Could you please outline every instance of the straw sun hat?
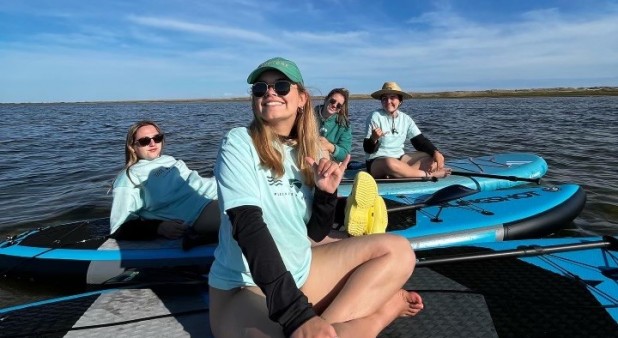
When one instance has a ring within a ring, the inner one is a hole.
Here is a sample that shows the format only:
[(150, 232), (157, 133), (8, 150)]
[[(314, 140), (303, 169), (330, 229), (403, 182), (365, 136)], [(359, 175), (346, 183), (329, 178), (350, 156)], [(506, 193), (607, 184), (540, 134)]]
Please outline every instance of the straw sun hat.
[(406, 92), (402, 91), (398, 84), (395, 82), (385, 82), (382, 87), (382, 89), (375, 92), (371, 94), (372, 98), (380, 100), (383, 94), (393, 94), (400, 95), (404, 99), (408, 99), (412, 98), (412, 96)]

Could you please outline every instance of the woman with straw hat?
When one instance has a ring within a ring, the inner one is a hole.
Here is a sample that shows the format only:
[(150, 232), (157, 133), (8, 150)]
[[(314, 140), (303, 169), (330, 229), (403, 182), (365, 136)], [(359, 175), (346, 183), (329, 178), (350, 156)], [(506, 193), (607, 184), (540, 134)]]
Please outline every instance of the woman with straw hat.
[[(384, 82), (382, 89), (370, 94), (373, 98), (381, 101), (382, 108), (371, 113), (367, 120), (366, 127), (366, 136), (363, 143), (363, 148), (366, 154), (367, 171), (376, 178), (388, 178), (414, 177), (429, 178), (434, 177), (441, 178), (449, 175), (451, 170), (444, 167), (444, 157), (438, 149), (421, 132), (411, 117), (399, 110), (404, 98), (409, 99), (411, 95), (401, 90), (398, 84), (394, 82)], [(410, 154), (404, 152), (405, 139), (409, 139), (414, 147), (418, 152)]]

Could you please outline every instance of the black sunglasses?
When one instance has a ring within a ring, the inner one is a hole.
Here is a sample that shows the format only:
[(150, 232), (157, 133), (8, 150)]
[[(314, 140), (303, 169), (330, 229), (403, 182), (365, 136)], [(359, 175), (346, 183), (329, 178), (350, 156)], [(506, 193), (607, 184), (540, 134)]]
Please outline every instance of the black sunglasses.
[(285, 96), (290, 92), (292, 83), (289, 81), (284, 80), (280, 80), (272, 84), (268, 84), (265, 82), (257, 82), (252, 85), (251, 89), (253, 96), (258, 97), (263, 97), (267, 92), (269, 88), (273, 88), (278, 96)]
[(152, 137), (144, 137), (139, 139), (135, 141), (135, 145), (136, 144), (142, 147), (148, 146), (152, 140), (156, 143), (160, 143), (162, 142), (164, 138), (164, 134), (158, 134)]
[(333, 98), (332, 97), (329, 101), (329, 102), (331, 105), (336, 104), (336, 109), (341, 109), (343, 105), (344, 104), (339, 103)]

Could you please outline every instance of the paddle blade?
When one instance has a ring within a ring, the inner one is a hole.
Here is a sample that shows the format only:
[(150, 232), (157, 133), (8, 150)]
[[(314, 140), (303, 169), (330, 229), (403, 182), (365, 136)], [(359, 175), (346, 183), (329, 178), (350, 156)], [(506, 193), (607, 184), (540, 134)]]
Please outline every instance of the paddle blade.
[(427, 198), (424, 202), (425, 206), (430, 206), (437, 205), (468, 196), (478, 192), (478, 190), (473, 189), (466, 187), (462, 185), (457, 184), (448, 186), (437, 191)]

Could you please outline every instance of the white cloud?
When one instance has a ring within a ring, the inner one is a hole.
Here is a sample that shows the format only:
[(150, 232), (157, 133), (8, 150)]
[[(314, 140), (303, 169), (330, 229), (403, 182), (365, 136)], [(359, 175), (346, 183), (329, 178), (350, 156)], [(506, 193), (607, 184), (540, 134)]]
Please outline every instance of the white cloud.
[[(486, 89), (519, 86), (558, 86), (615, 85), (618, 78), (618, 8), (612, 7), (600, 8), (598, 13), (565, 13), (558, 8), (539, 9), (511, 17), (507, 20), (489, 22), (479, 21), (457, 12), (446, 3), (429, 11), (412, 14), (408, 20), (384, 20), (387, 14), (374, 9), (360, 13), (358, 8), (348, 11), (358, 16), (334, 16), (330, 5), (337, 6), (337, 0), (326, 6), (303, 5), (282, 7), (271, 3), (258, 6), (246, 1), (220, 2), (208, 6), (199, 1), (191, 5), (191, 14), (179, 6), (173, 10), (157, 9), (124, 11), (137, 14), (109, 16), (97, 21), (91, 14), (80, 16), (81, 11), (66, 11), (66, 15), (54, 15), (53, 25), (63, 29), (24, 30), (14, 41), (0, 36), (3, 51), (0, 55), (1, 87), (10, 89), (0, 91), (0, 102), (33, 101), (44, 92), (50, 100), (67, 100), (67, 95), (78, 100), (119, 97), (117, 99), (195, 98), (246, 95), (246, 76), (257, 64), (273, 56), (283, 56), (296, 61), (301, 68), (306, 82), (314, 91), (323, 93), (335, 86), (345, 86), (357, 93), (368, 93), (380, 87), (384, 81), (395, 80), (409, 90), (427, 91), (432, 90)], [(80, 96), (80, 83), (86, 88), (94, 88)], [(381, 20), (369, 20), (374, 16)]]
[(273, 43), (274, 39), (259, 33), (253, 31), (242, 29), (215, 25), (199, 24), (171, 19), (152, 17), (129, 16), (128, 20), (137, 24), (161, 29), (213, 36), (219, 39), (240, 39), (252, 42)]

